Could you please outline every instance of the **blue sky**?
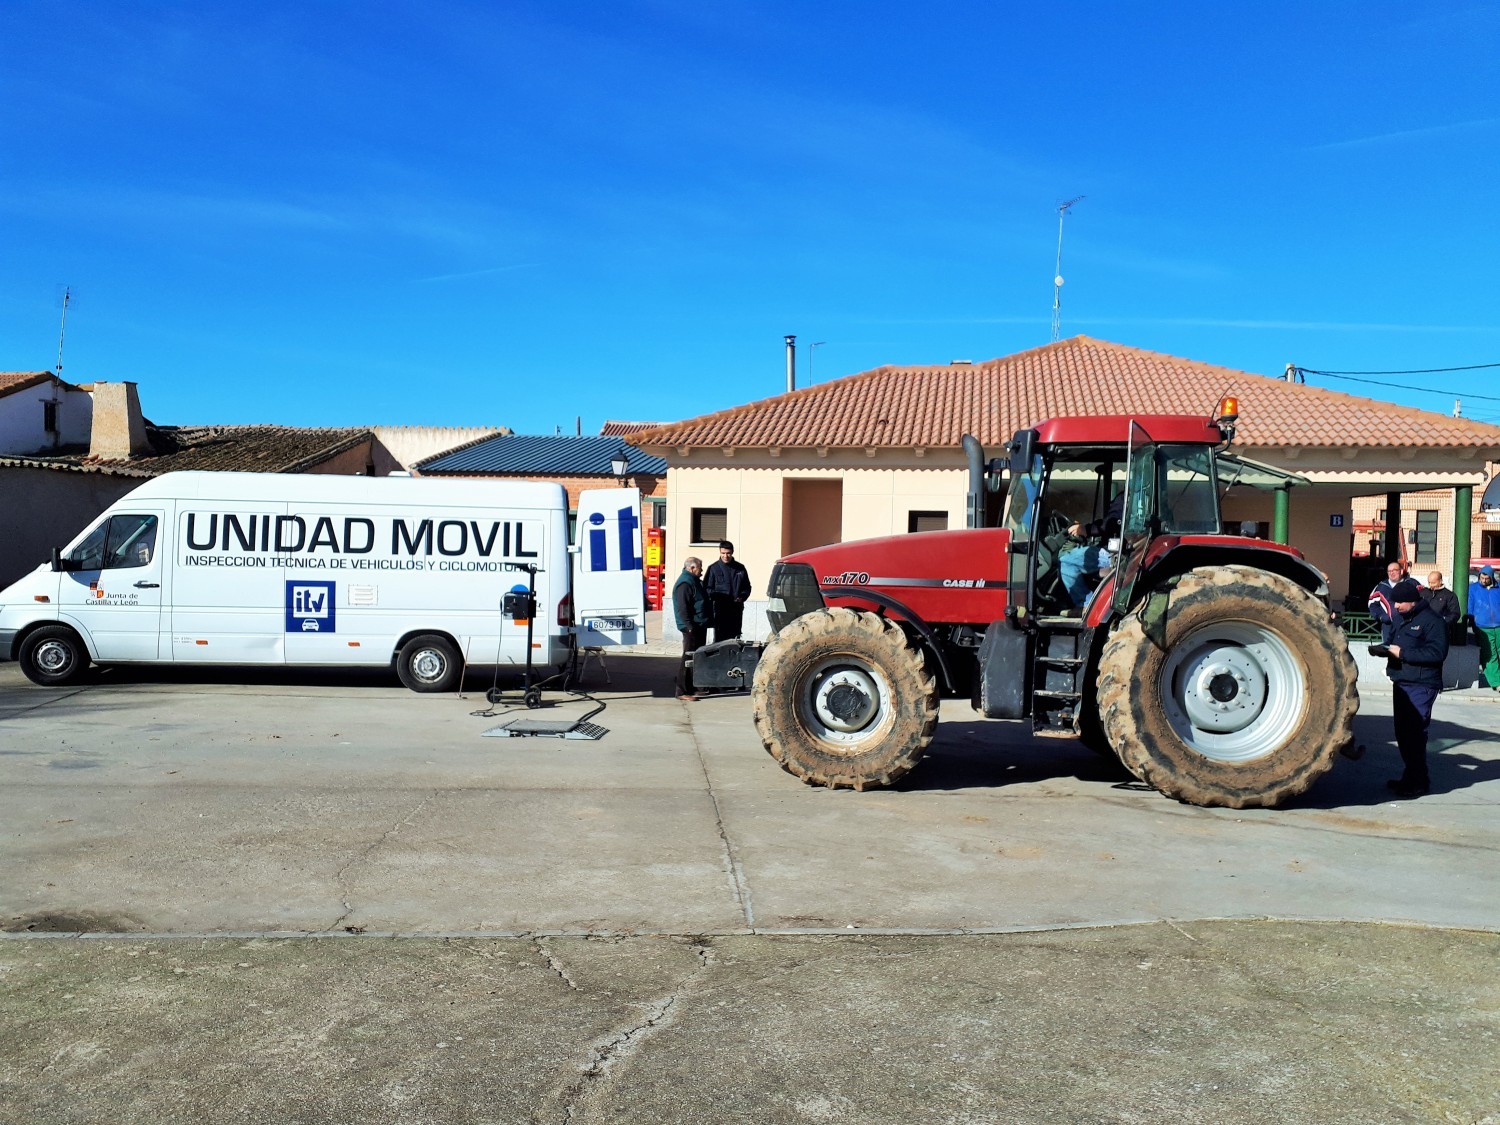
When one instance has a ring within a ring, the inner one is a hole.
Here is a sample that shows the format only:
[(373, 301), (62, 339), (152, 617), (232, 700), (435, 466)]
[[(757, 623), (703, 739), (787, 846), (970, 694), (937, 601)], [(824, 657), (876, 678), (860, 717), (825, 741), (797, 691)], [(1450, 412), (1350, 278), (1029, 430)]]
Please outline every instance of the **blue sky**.
[[(134, 4), (13, 0), (0, 11), (0, 370), (53, 367), (63, 286), (73, 287), (63, 377), (137, 380), (146, 414), (161, 423), (508, 425), (521, 432), (596, 431), (605, 418), (677, 420), (783, 391), (785, 333), (813, 343), (815, 382), (881, 365), (998, 357), (1049, 342), (1059, 201), (1084, 195), (1066, 222), (1062, 330), (1272, 375), (1285, 366), (1368, 371), (1500, 363), (1500, 6), (1488, 3), (1082, 3), (1050, 5), (636, 2)], [(1320, 385), (1450, 413), (1459, 390), (1468, 416), (1500, 421), (1500, 370), (1377, 378), (1435, 388), (1431, 394), (1314, 378)]]

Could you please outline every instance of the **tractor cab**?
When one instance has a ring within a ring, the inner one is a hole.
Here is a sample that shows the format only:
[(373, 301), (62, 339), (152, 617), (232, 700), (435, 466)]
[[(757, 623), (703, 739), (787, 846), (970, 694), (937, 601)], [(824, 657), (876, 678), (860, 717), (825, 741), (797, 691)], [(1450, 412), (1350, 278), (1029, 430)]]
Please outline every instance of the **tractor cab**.
[(1009, 476), (1009, 488), (1000, 519), (1011, 534), (1009, 585), (1016, 605), (1035, 617), (1082, 617), (1100, 589), (1109, 586), (1120, 611), (1128, 607), (1147, 543), (1161, 535), (1217, 535), (1221, 530), (1214, 449), (1225, 440), (1219, 424), (1189, 417), (1118, 417), (1059, 418), (1016, 434), (1002, 463)]

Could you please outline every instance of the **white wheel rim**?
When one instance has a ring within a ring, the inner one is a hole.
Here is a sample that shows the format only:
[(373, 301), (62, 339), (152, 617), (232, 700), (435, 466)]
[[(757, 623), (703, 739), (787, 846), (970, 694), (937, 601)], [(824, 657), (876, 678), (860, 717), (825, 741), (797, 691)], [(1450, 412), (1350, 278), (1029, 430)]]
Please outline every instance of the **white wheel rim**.
[(1214, 622), (1195, 631), (1174, 646), (1162, 669), (1161, 689), (1166, 716), (1175, 733), (1192, 749), (1212, 761), (1232, 763), (1254, 760), (1280, 749), (1300, 725), (1307, 704), (1307, 674), (1301, 659), (1279, 634), (1254, 622)]
[(886, 676), (877, 668), (856, 657), (845, 654), (827, 658), (815, 664), (798, 682), (796, 704), (799, 717), (810, 733), (822, 740), (835, 744), (836, 749), (852, 749), (883, 732), (892, 710), (892, 691)]
[(39, 645), (32, 656), (38, 668), (51, 675), (55, 675), (66, 670), (72, 662), (72, 651), (65, 643), (55, 640), (48, 640)]
[(411, 661), (411, 667), (414, 675), (423, 682), (434, 682), (441, 678), (446, 668), (446, 661), (442, 653), (430, 648), (419, 651)]

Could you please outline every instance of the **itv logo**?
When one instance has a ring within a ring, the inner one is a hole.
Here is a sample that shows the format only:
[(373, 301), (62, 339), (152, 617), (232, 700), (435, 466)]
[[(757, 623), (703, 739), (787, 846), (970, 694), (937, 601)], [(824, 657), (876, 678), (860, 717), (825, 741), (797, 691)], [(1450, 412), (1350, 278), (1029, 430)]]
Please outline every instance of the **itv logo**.
[(303, 586), (293, 586), (293, 613), (299, 616), (326, 617), (328, 613), (329, 590), (323, 588)]
[(316, 632), (323, 633), (335, 631), (335, 582), (313, 582), (288, 580), (286, 584), (286, 631), (291, 632)]
[[(585, 546), (587, 554), (587, 569), (591, 571), (639, 570), (643, 562), (635, 550), (635, 536), (640, 523), (639, 514), (633, 506), (620, 507), (613, 521), (608, 521), (602, 512), (592, 512), (588, 518), (590, 526), (586, 531)], [(617, 564), (611, 565), (606, 522), (614, 522)]]

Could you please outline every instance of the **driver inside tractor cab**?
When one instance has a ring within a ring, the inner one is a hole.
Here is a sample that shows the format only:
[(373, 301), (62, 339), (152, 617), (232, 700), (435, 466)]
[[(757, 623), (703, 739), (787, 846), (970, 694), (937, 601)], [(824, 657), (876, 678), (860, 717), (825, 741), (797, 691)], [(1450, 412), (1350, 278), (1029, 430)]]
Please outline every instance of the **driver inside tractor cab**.
[(1077, 459), (1054, 459), (1048, 472), (1041, 507), (1043, 532), (1036, 549), (1035, 611), (1043, 615), (1073, 615), (1084, 606), (1113, 564), (1114, 556), (1106, 541), (1118, 534), (1120, 510), (1123, 502), (1124, 464), (1100, 456), (1098, 451), (1081, 451)]
[(1105, 543), (1105, 526), (1097, 522), (1084, 525), (1076, 521), (1067, 530), (1067, 542), (1059, 552), (1058, 561), (1059, 577), (1074, 608), (1083, 609), (1113, 565), (1113, 558)]

